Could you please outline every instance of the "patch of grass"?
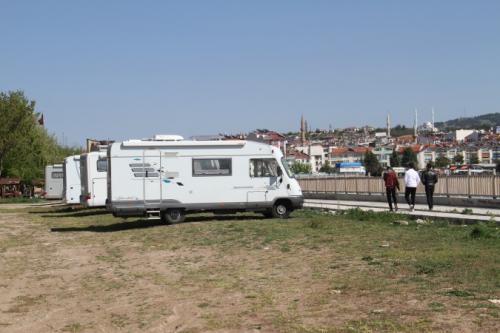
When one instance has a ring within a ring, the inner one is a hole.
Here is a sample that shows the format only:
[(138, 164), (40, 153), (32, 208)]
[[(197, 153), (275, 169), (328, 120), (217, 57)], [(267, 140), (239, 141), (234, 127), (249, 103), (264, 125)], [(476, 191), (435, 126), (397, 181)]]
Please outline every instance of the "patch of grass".
[(443, 219), (433, 220), (433, 225), (438, 228), (446, 228), (450, 226), (450, 223), (446, 220)]
[(460, 297), (469, 297), (474, 296), (474, 294), (466, 290), (455, 289), (451, 289), (451, 290), (446, 291), (443, 293), (444, 295)]
[(200, 333), (204, 331), (205, 330), (195, 327), (191, 327), (189, 328), (181, 329), (181, 330), (177, 332), (180, 333)]
[(287, 253), (285, 252), (290, 252), (291, 250), (290, 246), (287, 244), (282, 244), (280, 248), (281, 252)]
[(491, 309), (500, 310), (500, 308), (495, 304), (489, 303), (490, 302), (486, 303), (482, 303), (474, 304), (473, 307), (477, 309)]
[(324, 229), (325, 227), (329, 227), (325, 224), (332, 222), (319, 219), (313, 219), (306, 225), (310, 228), (313, 229)]
[(69, 332), (74, 333), (83, 331), (85, 328), (82, 324), (78, 323), (70, 323), (72, 324), (68, 324), (61, 329), (62, 332)]
[(467, 215), (471, 215), (473, 214), (473, 210), (469, 208), (464, 208), (461, 212), (461, 214)]
[[(477, 314), (465, 305), (473, 306), (497, 294), (500, 287), (500, 271), (499, 267), (500, 243), (495, 237), (470, 237), (471, 227), (435, 223), (421, 226), (396, 227), (391, 223), (399, 215), (356, 210), (340, 215), (310, 210), (295, 211), (291, 220), (263, 219), (260, 215), (251, 213), (215, 217), (210, 214), (189, 215), (185, 223), (170, 225), (138, 219), (119, 219), (99, 211), (36, 208), (32, 214), (20, 213), (26, 223), (4, 223), (0, 228), (0, 249), (6, 244), (1, 260), (0, 281), (11, 289), (13, 280), (44, 286), (50, 295), (49, 302), (28, 300), (17, 309), (24, 316), (43, 311), (65, 297), (71, 297), (71, 306), (94, 309), (97, 302), (122, 314), (99, 311), (93, 312), (105, 331), (121, 330), (125, 331), (154, 330), (163, 325), (168, 314), (161, 313), (181, 303), (175, 314), (192, 315), (192, 331), (248, 331), (257, 323), (262, 330), (281, 332), (416, 332), (438, 330), (461, 331), (463, 322), (436, 321), (440, 311), (454, 311), (471, 324), (465, 328), (480, 331), (473, 321)], [(397, 308), (397, 316), (390, 310), (373, 312), (373, 304), (383, 304), (389, 299)], [(74, 323), (77, 331), (81, 320), (71, 308), (66, 323)], [(407, 304), (408, 296), (424, 304), (424, 310)], [(499, 312), (491, 306), (487, 315), (492, 317)], [(54, 268), (58, 275), (67, 277), (64, 281), (58, 280)], [(486, 225), (493, 235), (496, 227)]]
[(46, 295), (39, 295), (35, 296), (23, 295), (24, 296), (19, 296), (15, 298), (15, 304), (6, 311), (8, 313), (22, 313), (27, 312), (31, 309), (30, 308), (35, 306), (45, 301)]
[(368, 262), (368, 265), (372, 265), (377, 266), (382, 265), (382, 262), (378, 261), (372, 261)]
[(445, 307), (446, 306), (442, 303), (438, 302), (432, 302), (428, 305), (431, 310), (436, 312), (440, 312), (444, 311)]
[(103, 261), (112, 263), (116, 263), (119, 262), (122, 257), (122, 254), (120, 248), (115, 246), (116, 247), (110, 247), (106, 248), (106, 255), (102, 255), (96, 256), (96, 259)]
[(116, 291), (125, 289), (127, 286), (126, 281), (120, 278), (112, 277), (107, 277), (100, 275), (87, 274), (80, 279), (80, 283), (83, 288), (89, 292), (94, 294), (105, 293), (110, 293), (116, 290)]
[(331, 213), (330, 212), (325, 210), (321, 210), (309, 208), (305, 208), (295, 212), (295, 215), (301, 218), (315, 218), (321, 216), (325, 216), (330, 215), (331, 217)]
[(349, 219), (359, 221), (385, 222), (393, 222), (400, 217), (400, 216), (386, 212), (375, 212), (370, 210), (366, 211), (359, 208), (355, 208), (342, 211), (338, 211), (338, 215), (340, 215)]
[(482, 224), (475, 225), (472, 229), (469, 234), (469, 238), (474, 239), (479, 239), (496, 238), (500, 238), (500, 234), (497, 228), (487, 226), (487, 225), (480, 223)]
[(417, 274), (434, 274), (434, 273), (449, 269), (451, 267), (451, 263), (449, 261), (445, 261), (428, 259), (423, 259), (415, 264), (416, 275)]
[(0, 253), (5, 252), (14, 248), (21, 248), (28, 245), (32, 244), (32, 238), (28, 237), (25, 237), (27, 236), (22, 234), (20, 235), (10, 235), (6, 238), (2, 239), (1, 237), (0, 240)]
[(112, 325), (119, 328), (123, 328), (127, 326), (130, 322), (130, 320), (127, 315), (121, 314), (112, 313), (111, 316), (111, 321)]
[(231, 316), (213, 313), (212, 313), (202, 315), (202, 318), (205, 319), (206, 326), (205, 327), (205, 331), (220, 330), (225, 330), (240, 331), (239, 328), (241, 328), (241, 320), (236, 316)]
[(431, 322), (426, 319), (419, 320), (414, 322), (405, 322), (399, 321), (394, 318), (383, 318), (379, 319), (374, 319), (354, 320), (349, 322), (341, 331), (346, 333), (371, 332), (417, 332), (421, 332), (428, 331), (431, 326)]
[(13, 197), (9, 198), (0, 198), (0, 204), (6, 204), (25, 203), (38, 203), (47, 201), (45, 199), (37, 198), (14, 197)]
[(376, 315), (383, 318), (371, 318), (367, 319), (351, 320), (342, 325), (332, 326), (316, 325), (304, 324), (297, 320), (296, 316), (290, 315), (287, 316), (281, 315), (277, 321), (279, 327), (285, 328), (282, 332), (305, 333), (358, 333), (381, 332), (393, 333), (408, 332), (415, 333), (426, 332), (430, 330), (431, 326), (431, 321), (426, 319), (409, 322), (405, 322), (401, 321), (396, 318), (391, 318), (384, 315), (380, 315)]

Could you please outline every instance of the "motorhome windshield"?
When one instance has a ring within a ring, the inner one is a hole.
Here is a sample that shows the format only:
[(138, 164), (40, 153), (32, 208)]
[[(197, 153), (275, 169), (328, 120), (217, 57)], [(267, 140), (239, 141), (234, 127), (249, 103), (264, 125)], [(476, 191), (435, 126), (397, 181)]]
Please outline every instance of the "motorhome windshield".
[(282, 157), (281, 160), (283, 167), (285, 170), (288, 176), (288, 177), (293, 178), (294, 178), (294, 176), (289, 167), (288, 162), (284, 159), (286, 158)]

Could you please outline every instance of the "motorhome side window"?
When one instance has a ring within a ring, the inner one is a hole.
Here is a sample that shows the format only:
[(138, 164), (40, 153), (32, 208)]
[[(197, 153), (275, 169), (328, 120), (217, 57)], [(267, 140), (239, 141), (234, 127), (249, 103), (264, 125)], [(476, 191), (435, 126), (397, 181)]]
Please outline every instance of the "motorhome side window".
[(232, 171), (232, 160), (228, 158), (217, 159), (193, 159), (193, 176), (230, 176)]
[(64, 178), (63, 173), (64, 172), (52, 172), (51, 174), (51, 178), (55, 179), (59, 179)]
[(276, 177), (280, 176), (280, 170), (278, 164), (276, 160), (271, 158), (269, 159), (250, 159), (250, 177)]
[(96, 163), (97, 163), (97, 171), (100, 172), (107, 172), (107, 160), (105, 159), (98, 159)]

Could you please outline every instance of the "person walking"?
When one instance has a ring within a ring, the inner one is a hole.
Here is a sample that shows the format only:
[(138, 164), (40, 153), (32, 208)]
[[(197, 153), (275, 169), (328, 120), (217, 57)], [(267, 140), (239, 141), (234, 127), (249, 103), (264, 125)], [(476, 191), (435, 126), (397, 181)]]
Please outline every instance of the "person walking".
[(395, 211), (398, 211), (397, 199), (396, 188), (399, 192), (400, 188), (399, 187), (399, 182), (396, 174), (392, 168), (388, 166), (385, 173), (383, 177), (386, 189), (387, 200), (389, 205), (390, 211), (393, 211), (393, 202)]
[(415, 169), (415, 166), (413, 162), (408, 163), (408, 169), (405, 173), (405, 178), (404, 176), (405, 184), (405, 198), (408, 204), (411, 211), (414, 211), (416, 191), (417, 187), (420, 182), (420, 177), (418, 173)]
[(425, 188), (426, 197), (429, 210), (433, 210), (433, 197), (435, 185), (438, 181), (438, 177), (436, 172), (434, 171), (432, 167), (432, 163), (428, 163), (426, 169), (423, 173), (422, 178), (422, 182)]

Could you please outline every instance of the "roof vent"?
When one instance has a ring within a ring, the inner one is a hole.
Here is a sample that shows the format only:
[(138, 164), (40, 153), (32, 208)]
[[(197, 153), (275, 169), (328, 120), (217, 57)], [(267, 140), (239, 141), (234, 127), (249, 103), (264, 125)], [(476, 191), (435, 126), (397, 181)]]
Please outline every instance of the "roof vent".
[(181, 141), (185, 139), (182, 136), (178, 135), (164, 135), (156, 134), (158, 135), (154, 135), (153, 140), (156, 141)]

